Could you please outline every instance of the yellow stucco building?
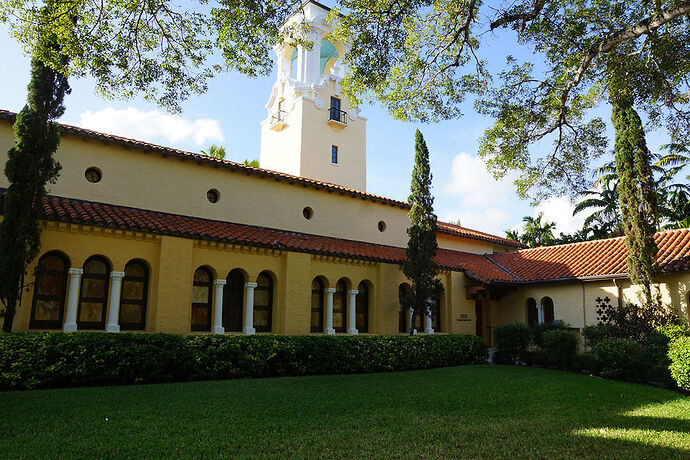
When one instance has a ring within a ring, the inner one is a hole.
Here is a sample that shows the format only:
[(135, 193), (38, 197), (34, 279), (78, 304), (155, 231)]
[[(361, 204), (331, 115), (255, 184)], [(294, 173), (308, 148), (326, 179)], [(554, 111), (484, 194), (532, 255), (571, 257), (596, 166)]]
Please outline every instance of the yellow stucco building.
[[(343, 44), (327, 42), (326, 9), (314, 1), (306, 3), (303, 15), (294, 15), (287, 22), (307, 21), (313, 48), (277, 46), (278, 76), (267, 105), (267, 117), (262, 123), (260, 169), (202, 155), (65, 125), (57, 158), (64, 169), (44, 205), (41, 254), (29, 269), (30, 282), (14, 321), (14, 330), (96, 330), (114, 332), (125, 330), (174, 333), (381, 334), (405, 333), (409, 319), (398, 303), (399, 294), (409, 287), (401, 269), (407, 238), (409, 204), (366, 192), (366, 118), (340, 94), (339, 84), (346, 71), (340, 58), (347, 50)], [(421, 332), (478, 334), (490, 343), (493, 327), (510, 321), (545, 322), (560, 319), (577, 328), (597, 322), (593, 304), (597, 297), (634, 300), (634, 291), (625, 274), (625, 250), (622, 238), (527, 250), (519, 242), (450, 224), (438, 223), (440, 278), (446, 290), (437, 302), (435, 314), (416, 325)], [(687, 317), (690, 286), (690, 230), (658, 233), (659, 289), (668, 304)], [(0, 163), (13, 143), (13, 113), (0, 110)], [(0, 188), (9, 185), (2, 175)]]

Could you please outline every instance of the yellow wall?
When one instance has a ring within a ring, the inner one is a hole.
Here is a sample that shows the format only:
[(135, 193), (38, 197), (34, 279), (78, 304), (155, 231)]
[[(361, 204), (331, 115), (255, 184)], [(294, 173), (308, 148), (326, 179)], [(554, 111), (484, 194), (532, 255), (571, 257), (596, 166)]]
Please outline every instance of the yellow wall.
[[(409, 225), (407, 210), (392, 206), (269, 179), (207, 165), (201, 165), (189, 160), (182, 161), (158, 155), (82, 139), (67, 135), (62, 138), (56, 157), (63, 167), (58, 182), (49, 186), (51, 193), (59, 196), (89, 200), (173, 213), (368, 242), (403, 247), (407, 244), (406, 230)], [(468, 239), (440, 236), (439, 246), (476, 252), (491, 252), (491, 245)], [(10, 124), (0, 121), (0, 164), (6, 163), (6, 153), (14, 140)], [(101, 182), (94, 184), (87, 181), (83, 173), (90, 167), (102, 169), (103, 175)], [(206, 193), (211, 187), (220, 191), (220, 200), (213, 204), (207, 200)], [(307, 205), (315, 212), (310, 220), (305, 219), (302, 212)], [(386, 231), (380, 232), (377, 226), (380, 219), (386, 223)], [(4, 187), (8, 185), (4, 175), (0, 175), (0, 186)]]
[[(86, 259), (94, 255), (100, 255), (111, 261), (113, 271), (124, 271), (125, 265), (132, 259), (144, 260), (150, 269), (146, 322), (146, 332), (191, 333), (191, 305), (193, 276), (196, 269), (203, 266), (210, 269), (215, 279), (224, 279), (231, 270), (238, 268), (244, 272), (246, 281), (255, 281), (261, 272), (267, 271), (274, 280), (273, 312), (272, 317), (273, 333), (286, 334), (309, 334), (311, 317), (311, 284), (315, 277), (323, 277), (327, 287), (334, 287), (340, 278), (344, 278), (348, 289), (357, 289), (361, 281), (369, 285), (369, 332), (377, 334), (398, 334), (398, 288), (405, 278), (399, 265), (381, 263), (235, 245), (228, 245), (167, 236), (156, 236), (83, 226), (43, 222), (41, 255), (56, 250), (66, 254), (72, 268), (81, 268)], [(442, 332), (465, 332), (456, 327), (452, 320), (463, 308), (455, 308), (449, 303), (451, 298), (464, 299), (461, 283), (464, 277), (461, 273), (447, 272), (440, 277), (449, 290), (442, 301)], [(15, 330), (27, 330), (29, 326), (33, 291), (32, 287), (24, 295), (14, 325)], [(33, 281), (33, 274), (38, 257), (29, 269), (29, 282)]]

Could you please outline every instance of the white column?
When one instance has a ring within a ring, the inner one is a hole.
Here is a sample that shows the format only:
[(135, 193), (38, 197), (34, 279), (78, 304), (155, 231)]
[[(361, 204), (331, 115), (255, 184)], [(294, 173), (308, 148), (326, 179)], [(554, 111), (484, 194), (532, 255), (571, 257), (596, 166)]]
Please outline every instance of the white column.
[(309, 52), (310, 59), (308, 64), (307, 75), (311, 83), (318, 83), (320, 79), (320, 65), (321, 43), (320, 31), (316, 30), (311, 30), (308, 37), (313, 44), (312, 48)]
[(334, 288), (326, 288), (326, 322), (325, 333), (331, 335), (336, 333), (333, 327), (333, 295), (337, 290)]
[(125, 275), (125, 272), (114, 271), (110, 273), (111, 282), (108, 321), (106, 327), (106, 332), (120, 332), (119, 319), (121, 288), (122, 280)]
[(358, 294), (358, 290), (348, 290), (348, 328), (347, 333), (354, 335), (358, 334), (358, 330), (356, 328), (356, 295)]
[(68, 272), (69, 274), (69, 282), (67, 306), (66, 310), (65, 321), (63, 325), (63, 331), (68, 332), (73, 332), (77, 331), (77, 323), (76, 325), (79, 295), (80, 281), (83, 270), (75, 268), (70, 268)]
[(434, 330), (432, 326), (432, 323), (431, 310), (433, 303), (430, 301), (425, 311), (424, 324), (424, 330), (425, 334), (433, 334)]
[(223, 306), (223, 289), (227, 281), (224, 279), (216, 279), (214, 282), (215, 287), (214, 300), (214, 310), (213, 325), (212, 332), (215, 334), (224, 334), (224, 327), (222, 326)]
[(538, 323), (540, 324), (544, 324), (544, 310), (542, 305), (540, 304), (537, 305), (538, 317)]
[[(411, 308), (409, 308), (407, 314), (407, 322), (408, 326), (407, 333), (409, 333), (413, 328), (413, 309)], [(417, 331), (413, 331), (413, 335), (415, 332)]]
[(255, 334), (256, 330), (253, 326), (253, 318), (254, 296), (254, 290), (258, 284), (254, 282), (248, 282), (244, 284), (246, 288), (245, 305), (245, 318), (243, 332), (249, 335)]

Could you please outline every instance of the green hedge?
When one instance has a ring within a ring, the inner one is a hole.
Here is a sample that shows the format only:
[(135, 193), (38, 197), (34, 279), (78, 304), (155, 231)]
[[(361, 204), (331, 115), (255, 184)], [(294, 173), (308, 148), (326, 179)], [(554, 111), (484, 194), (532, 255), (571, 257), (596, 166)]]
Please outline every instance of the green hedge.
[(114, 334), (80, 332), (74, 333), (23, 333), (0, 334), (0, 390), (9, 390), (96, 385), (151, 383), (292, 375), (354, 373), (397, 371), (458, 365), (484, 363), (488, 355), (487, 347), (479, 337), (459, 335), (399, 336), (242, 336), (143, 334), (128, 333)]
[(547, 362), (552, 365), (562, 369), (570, 369), (573, 365), (575, 359), (579, 348), (579, 335), (573, 331), (567, 330), (558, 330), (554, 329), (545, 331), (543, 335), (544, 349), (546, 356)]
[(690, 391), (690, 337), (684, 336), (685, 337), (680, 337), (671, 343), (668, 355), (671, 361), (670, 370), (672, 376), (680, 388)]
[(501, 364), (515, 364), (517, 360), (523, 360), (530, 344), (531, 336), (529, 326), (519, 322), (514, 322), (509, 324), (497, 326), (494, 330), (494, 339), (495, 347), (494, 362)]

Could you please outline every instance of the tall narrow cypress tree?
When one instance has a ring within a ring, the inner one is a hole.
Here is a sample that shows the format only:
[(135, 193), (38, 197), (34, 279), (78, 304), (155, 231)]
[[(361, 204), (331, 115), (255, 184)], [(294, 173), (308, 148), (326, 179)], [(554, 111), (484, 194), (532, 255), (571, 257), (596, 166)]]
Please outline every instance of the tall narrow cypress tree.
[(432, 175), (430, 169), (428, 149), (421, 132), (417, 129), (415, 143), (415, 164), (412, 175), (411, 188), (411, 194), (408, 199), (411, 206), (409, 213), (411, 224), (407, 231), (409, 237), (406, 255), (403, 265), (403, 273), (412, 283), (411, 289), (401, 300), (404, 308), (411, 310), (410, 334), (413, 333), (415, 318), (426, 313), (435, 314), (431, 307), (434, 300), (443, 289), (442, 285), (436, 277), (440, 268), (433, 260), (438, 247), (436, 238), (437, 234), (437, 218), (433, 210), (433, 199), (431, 192)]
[(5, 171), (9, 184), (3, 203), (3, 220), (0, 224), (0, 298), (4, 306), (3, 330), (10, 333), (21, 295), (28, 266), (38, 254), (40, 246), (40, 230), (38, 224), (43, 200), (47, 193), (45, 184), (56, 182), (61, 167), (53, 156), (59, 144), (60, 136), (58, 124), (52, 121), (64, 113), (63, 99), (70, 91), (66, 76), (46, 66), (35, 57), (31, 64), (31, 78), (28, 87), (28, 103), (18, 114), (14, 124), (15, 144), (9, 151)]
[(651, 286), (654, 274), (654, 266), (657, 250), (654, 240), (654, 235), (657, 225), (657, 202), (649, 151), (646, 144), (643, 126), (640, 118), (629, 99), (621, 97), (612, 100), (612, 120), (615, 130), (615, 156), (617, 173), (619, 178), (618, 190), (623, 227), (626, 235), (625, 241), (628, 253), (627, 260), (627, 270), (632, 283), (643, 286), (644, 302), (649, 307), (652, 301)]

